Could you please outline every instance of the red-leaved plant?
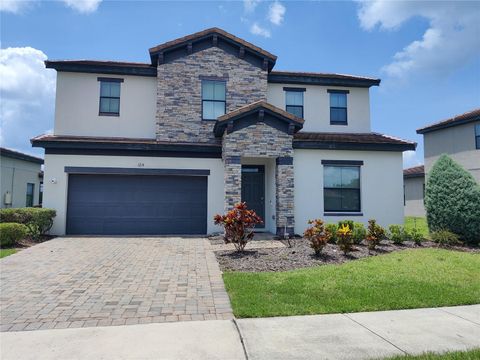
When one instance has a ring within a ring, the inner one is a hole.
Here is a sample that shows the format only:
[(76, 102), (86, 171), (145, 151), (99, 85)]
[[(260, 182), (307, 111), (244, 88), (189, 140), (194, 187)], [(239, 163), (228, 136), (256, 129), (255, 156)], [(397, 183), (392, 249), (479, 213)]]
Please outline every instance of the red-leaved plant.
[(310, 241), (310, 245), (314, 251), (316, 256), (320, 255), (322, 250), (327, 244), (330, 240), (331, 236), (331, 232), (325, 227), (323, 221), (320, 219), (316, 219), (314, 220), (309, 220), (308, 223), (310, 225), (304, 232), (304, 237)]
[(238, 252), (244, 251), (246, 245), (254, 236), (254, 231), (255, 225), (263, 223), (263, 221), (253, 210), (249, 210), (245, 201), (234, 205), (233, 209), (229, 211), (224, 215), (215, 214), (214, 221), (216, 225), (220, 225), (224, 227), (224, 237), (225, 243), (232, 243)]

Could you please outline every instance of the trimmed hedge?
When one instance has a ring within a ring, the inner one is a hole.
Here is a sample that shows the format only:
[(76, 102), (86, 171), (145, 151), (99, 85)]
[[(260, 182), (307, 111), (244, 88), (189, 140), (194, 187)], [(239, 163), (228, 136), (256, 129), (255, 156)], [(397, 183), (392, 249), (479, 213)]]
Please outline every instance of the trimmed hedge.
[(0, 209), (0, 223), (17, 223), (25, 225), (28, 230), (28, 234), (34, 238), (38, 238), (38, 236), (46, 234), (51, 228), (53, 224), (53, 219), (56, 215), (56, 211), (52, 209), (40, 208), (18, 208)]
[(428, 175), (426, 187), (425, 206), (427, 214), (427, 221), (430, 232), (443, 230), (447, 230), (456, 234), (463, 240), (472, 243), (480, 243), (480, 186), (469, 172), (465, 170), (457, 163), (448, 156), (444, 154), (436, 161)]
[(28, 232), (28, 228), (25, 225), (17, 223), (0, 223), (0, 247), (7, 247), (15, 245), (18, 241), (26, 237)]

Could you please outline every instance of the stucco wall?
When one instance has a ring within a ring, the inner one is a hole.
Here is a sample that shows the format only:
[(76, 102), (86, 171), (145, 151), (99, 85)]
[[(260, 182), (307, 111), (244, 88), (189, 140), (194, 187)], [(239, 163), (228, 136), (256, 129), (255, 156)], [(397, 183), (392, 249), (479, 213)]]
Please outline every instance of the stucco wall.
[(471, 123), (452, 127), (439, 130), (424, 134), (424, 146), (425, 170), (427, 174), (435, 162), (441, 154), (445, 153), (450, 156), (472, 174), (480, 184), (480, 149), (475, 149), (475, 125), (480, 123), (480, 121)]
[[(68, 176), (64, 171), (64, 166), (106, 167), (139, 168), (139, 164), (143, 164), (142, 169), (155, 168), (159, 169), (163, 168), (170, 169), (207, 169), (211, 172), (208, 178), (208, 199), (207, 230), (210, 234), (221, 230), (213, 224), (213, 216), (217, 213), (223, 213), (224, 194), (223, 179), (223, 162), (219, 159), (160, 158), (150, 157), (93, 156), (46, 155), (45, 160), (44, 195), (44, 207), (54, 208), (58, 211), (52, 228), (51, 233), (57, 235), (65, 235), (68, 182)], [(54, 178), (56, 183), (51, 182)]]
[(12, 205), (7, 207), (24, 207), (26, 206), (26, 201), (27, 183), (34, 183), (34, 205), (39, 205), (39, 199), (40, 181), (39, 174), (41, 170), (41, 165), (17, 159), (2, 156), (0, 159), (1, 172), (0, 195), (0, 208), (6, 207), (4, 200), (5, 193), (8, 191), (12, 194)]
[[(401, 152), (353, 151), (305, 150), (294, 150), (295, 198), (295, 233), (300, 234), (304, 232), (308, 219), (321, 218), (328, 222), (336, 222), (343, 219), (349, 219), (365, 223), (373, 217), (383, 226), (394, 224), (402, 224), (404, 220), (403, 199), (403, 183), (402, 156)], [(361, 183), (361, 209), (364, 216), (324, 216), (323, 205), (323, 169), (322, 160), (363, 160), (364, 164), (360, 169)]]
[[(55, 121), (54, 134), (59, 135), (88, 136), (144, 138), (155, 138), (156, 94), (156, 78), (149, 77), (79, 73), (57, 72), (57, 79)], [(99, 77), (121, 78), (125, 81), (121, 83), (120, 98), (120, 116), (99, 116), (100, 82), (96, 79)]]
[(424, 205), (424, 197), (423, 193), (425, 181), (425, 177), (415, 177), (411, 178), (404, 178), (405, 203), (404, 210), (405, 216), (420, 216), (422, 217), (426, 215)]
[(220, 78), (226, 81), (226, 113), (248, 104), (260, 100), (266, 100), (267, 86), (267, 72), (217, 47), (212, 47), (158, 66), (158, 88), (157, 139), (163, 141), (204, 142), (219, 143), (220, 139), (215, 138), (213, 132), (214, 121), (202, 120), (202, 77), (211, 77)]
[[(293, 87), (306, 88), (304, 95), (304, 116), (305, 122), (303, 127), (303, 131), (321, 132), (371, 132), (370, 119), (369, 88), (350, 88), (334, 86), (302, 85), (298, 85), (269, 83), (267, 93), (267, 101), (272, 104), (280, 108), (285, 110), (285, 92), (282, 87)], [(347, 94), (347, 115), (348, 125), (330, 125), (330, 97), (327, 89), (344, 90), (349, 90), (349, 94)]]

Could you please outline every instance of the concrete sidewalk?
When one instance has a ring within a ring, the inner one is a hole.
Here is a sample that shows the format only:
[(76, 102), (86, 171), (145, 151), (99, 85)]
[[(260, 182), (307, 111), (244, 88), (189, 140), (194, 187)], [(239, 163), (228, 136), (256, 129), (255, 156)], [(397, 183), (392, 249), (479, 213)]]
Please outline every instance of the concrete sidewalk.
[(199, 321), (123, 326), (0, 333), (0, 358), (5, 359), (46, 359), (239, 359), (374, 359), (403, 354), (417, 354), (428, 351), (439, 352), (470, 349), (480, 347), (480, 305), (362, 313), (269, 318), (230, 320)]

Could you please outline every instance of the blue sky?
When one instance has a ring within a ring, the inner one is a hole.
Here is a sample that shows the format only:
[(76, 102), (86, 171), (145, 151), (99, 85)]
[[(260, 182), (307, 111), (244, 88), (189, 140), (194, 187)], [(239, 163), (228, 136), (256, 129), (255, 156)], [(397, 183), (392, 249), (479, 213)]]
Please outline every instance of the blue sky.
[(42, 150), (30, 148), (29, 138), (53, 129), (54, 89), (55, 71), (42, 69), (43, 59), (84, 59), (117, 60), (149, 62), (148, 48), (172, 39), (213, 26), (220, 27), (277, 55), (276, 70), (332, 72), (381, 77), (382, 85), (371, 89), (371, 108), (372, 130), (420, 142), (417, 153), (406, 155), (405, 165), (413, 165), (423, 161), (423, 149), (420, 136), (415, 133), (415, 128), (480, 107), (480, 2), (386, 2), (379, 0), (369, 2), (259, 1), (202, 2), (65, 0), (42, 2), (4, 1), (1, 6), (0, 89), (2, 93), (1, 119), (2, 123), (1, 145), (40, 155)]

